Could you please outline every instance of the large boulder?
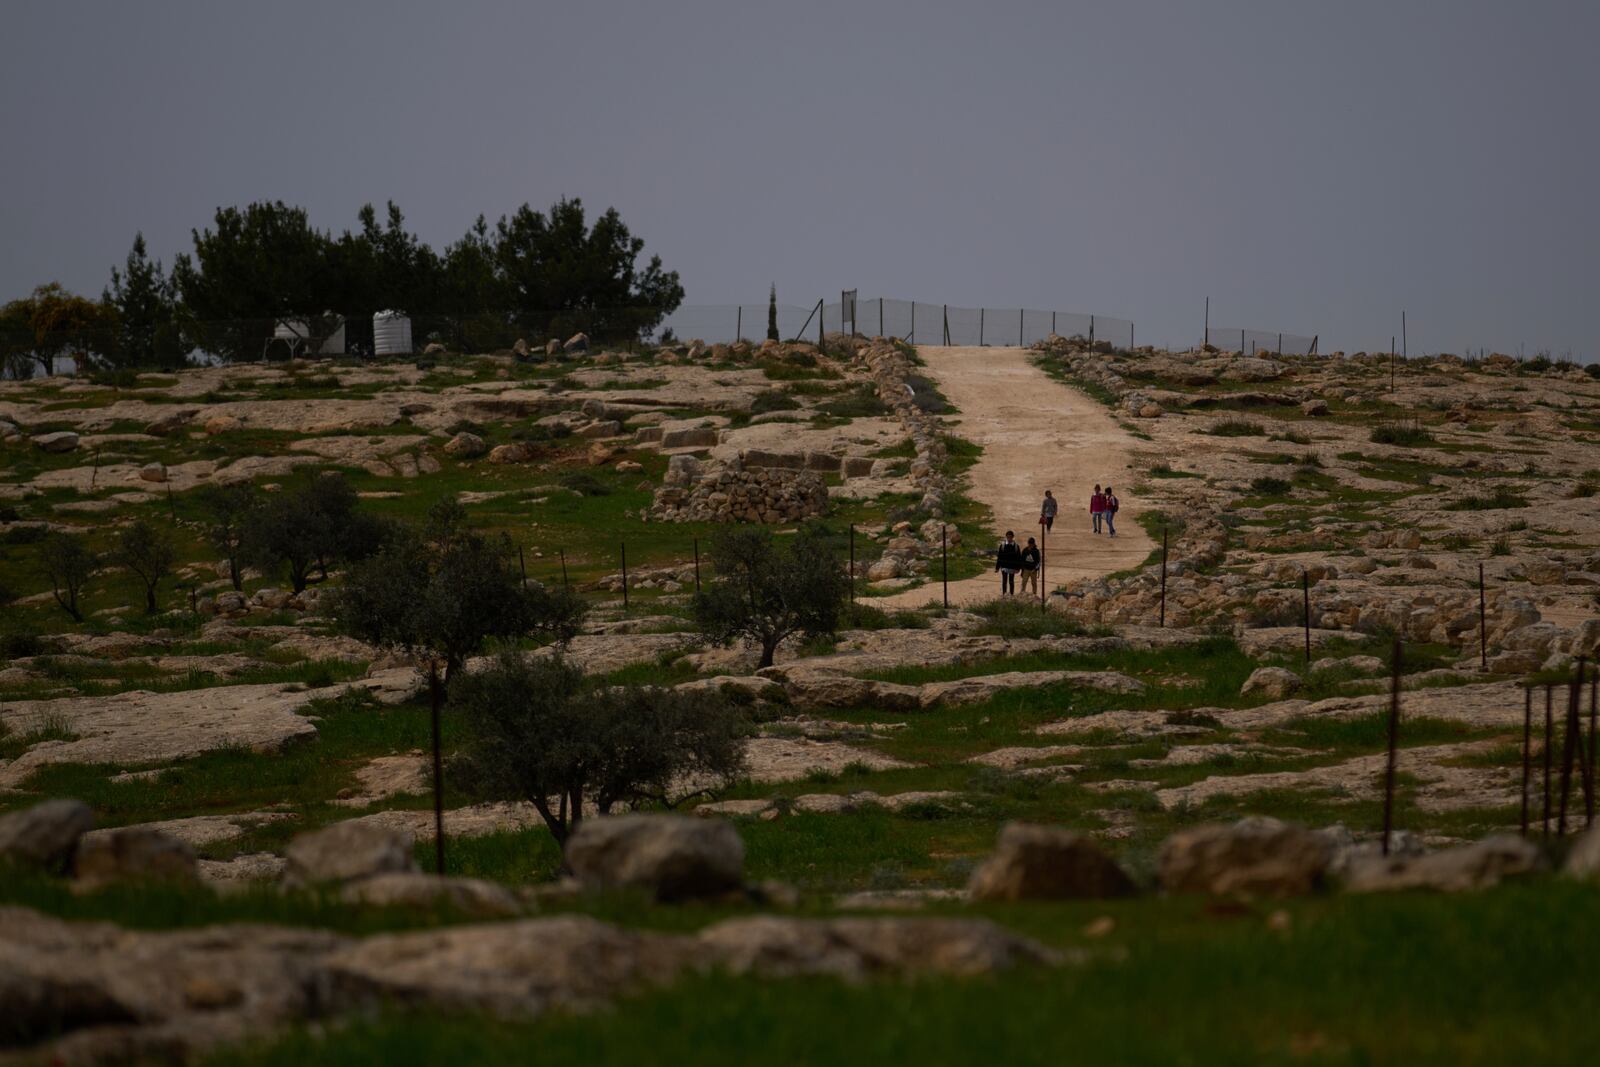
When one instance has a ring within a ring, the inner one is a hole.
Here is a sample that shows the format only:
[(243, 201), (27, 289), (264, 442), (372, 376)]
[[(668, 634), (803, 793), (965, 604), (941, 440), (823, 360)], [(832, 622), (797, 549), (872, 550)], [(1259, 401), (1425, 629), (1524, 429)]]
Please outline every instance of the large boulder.
[(1321, 885), (1334, 854), (1334, 844), (1326, 838), (1302, 827), (1267, 818), (1246, 818), (1232, 825), (1208, 824), (1177, 832), (1163, 843), (1158, 860), (1161, 884), (1168, 892), (1278, 896), (1310, 893)]
[(410, 832), (353, 819), (296, 837), (287, 847), (283, 883), (295, 888), (328, 883), (345, 883), (381, 874), (415, 872), (417, 868), (413, 854), (413, 837)]
[(1543, 866), (1543, 859), (1537, 846), (1515, 835), (1498, 834), (1472, 844), (1423, 855), (1399, 855), (1366, 857), (1352, 863), (1346, 873), (1344, 884), (1347, 891), (1364, 892), (1423, 889), (1445, 892), (1467, 891), (1493, 887), (1505, 878), (1535, 872)]
[(74, 451), (79, 445), (80, 438), (77, 433), (70, 431), (58, 431), (35, 436), (32, 440), (34, 445), (43, 452), (57, 454)]
[(1286, 699), (1301, 688), (1301, 678), (1293, 672), (1281, 667), (1264, 667), (1256, 670), (1247, 678), (1240, 691), (1243, 696), (1260, 695), (1272, 700)]
[(743, 844), (730, 822), (673, 815), (632, 814), (584, 820), (566, 846), (565, 859), (573, 875), (587, 888), (597, 890), (646, 889), (658, 900), (668, 901), (723, 896), (743, 886)]
[(590, 339), (585, 333), (579, 332), (567, 339), (562, 345), (562, 350), (567, 353), (584, 353), (588, 351), (590, 346)]
[(69, 865), (81, 837), (93, 828), (94, 817), (90, 808), (81, 802), (69, 799), (53, 799), (0, 817), (0, 859), (19, 865), (63, 872)]
[(147, 826), (131, 826), (87, 833), (79, 842), (73, 869), (78, 880), (85, 885), (96, 886), (125, 881), (195, 882), (199, 877), (198, 861), (194, 850), (188, 843), (165, 831)]
[(1135, 884), (1089, 835), (1062, 828), (1013, 822), (1003, 827), (995, 850), (973, 874), (968, 887), (969, 896), (975, 901), (1122, 897), (1134, 894)]
[(1600, 882), (1600, 824), (1596, 824), (1583, 835), (1569, 852), (1563, 872), (1570, 877)]

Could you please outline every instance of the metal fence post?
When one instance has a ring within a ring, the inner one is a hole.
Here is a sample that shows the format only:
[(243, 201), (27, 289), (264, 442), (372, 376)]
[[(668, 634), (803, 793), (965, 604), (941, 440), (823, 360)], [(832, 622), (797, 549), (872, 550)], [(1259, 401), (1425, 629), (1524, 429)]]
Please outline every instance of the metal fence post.
[(950, 346), (950, 333), (948, 321), (948, 304), (943, 305), (943, 325), (944, 345)]
[(980, 328), (979, 347), (984, 346), (984, 336), (985, 314), (984, 309), (980, 307)]
[(1209, 297), (1205, 297), (1205, 312), (1204, 345), (1209, 345)]
[(623, 599), (624, 603), (624, 610), (627, 612), (629, 605), (628, 579), (625, 542), (621, 542), (620, 545), (622, 588)]
[(441, 736), (441, 715), (442, 695), (436, 660), (430, 659), (429, 679), (431, 710), (431, 728), (436, 874), (443, 876), (445, 869), (445, 840), (443, 818), (443, 800)]
[(1402, 643), (1397, 636), (1393, 644), (1390, 701), (1387, 729), (1387, 753), (1385, 779), (1385, 789), (1381, 853), (1385, 856), (1389, 855), (1393, 821), (1393, 799), (1397, 759), (1397, 739), (1399, 722), (1400, 689), (1402, 666)]
[(1095, 338), (1095, 317), (1092, 313), (1090, 316), (1090, 321), (1089, 340), (1092, 345)]
[(736, 306), (736, 343), (742, 340), (742, 305)]
[(1018, 347), (1023, 347), (1024, 343), (1025, 319), (1025, 309), (1019, 309), (1019, 343)]
[(882, 338), (885, 334), (884, 319), (884, 299), (880, 296), (879, 300), (880, 326), (878, 337)]

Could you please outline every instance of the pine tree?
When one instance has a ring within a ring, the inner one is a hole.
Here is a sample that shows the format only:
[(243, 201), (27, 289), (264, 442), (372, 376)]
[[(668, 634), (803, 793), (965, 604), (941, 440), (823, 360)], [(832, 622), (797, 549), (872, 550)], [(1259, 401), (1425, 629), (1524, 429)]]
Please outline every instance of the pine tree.
[(166, 275), (160, 262), (150, 260), (143, 235), (138, 233), (121, 272), (113, 267), (111, 285), (104, 294), (103, 301), (117, 309), (117, 343), (112, 358), (118, 365), (130, 367), (181, 367), (185, 362), (176, 322), (176, 305), (174, 285)]
[(767, 339), (773, 341), (779, 341), (780, 337), (777, 322), (777, 311), (775, 283), (773, 283), (769, 293), (769, 301), (767, 321)]

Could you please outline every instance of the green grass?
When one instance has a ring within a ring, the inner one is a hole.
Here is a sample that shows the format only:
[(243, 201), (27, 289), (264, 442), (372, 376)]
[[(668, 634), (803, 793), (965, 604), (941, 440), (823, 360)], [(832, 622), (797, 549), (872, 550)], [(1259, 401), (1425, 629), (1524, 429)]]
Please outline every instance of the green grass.
[[(1328, 1067), (1577, 1063), (1600, 1036), (1600, 1023), (1561, 991), (1587, 989), (1600, 980), (1600, 961), (1571, 931), (1600, 917), (1600, 899), (1583, 886), (1547, 883), (1466, 896), (1345, 897), (1213, 908), (1189, 899), (1075, 903), (978, 909), (982, 913), (1057, 948), (1090, 950), (1085, 963), (976, 979), (872, 980), (858, 986), (824, 978), (761, 981), (711, 974), (624, 999), (615, 1011), (555, 1012), (531, 1023), (400, 1011), (219, 1052), (208, 1062), (253, 1067), (383, 1063), (397, 1067), (453, 1062), (559, 1065), (694, 1063), (700, 1067), (784, 1065), (972, 1064), (990, 1061), (1002, 1049), (1006, 1063), (1053, 1066), (1064, 1061), (1124, 1065), (1318, 1064)], [(1082, 929), (1101, 915), (1114, 920), (1110, 936), (1090, 941)], [(1266, 918), (1281, 909), (1286, 920), (1275, 930)]]
[(1375, 443), (1405, 447), (1418, 447), (1433, 444), (1435, 439), (1431, 431), (1417, 423), (1386, 423), (1373, 428), (1368, 438)]
[(1238, 419), (1224, 419), (1213, 425), (1209, 431), (1212, 435), (1236, 437), (1241, 436), (1265, 436), (1266, 430), (1259, 424), (1248, 420)]
[(1454, 511), (1476, 511), (1526, 508), (1530, 506), (1527, 498), (1519, 493), (1506, 487), (1498, 487), (1489, 492), (1465, 496), (1444, 506), (1443, 510)]

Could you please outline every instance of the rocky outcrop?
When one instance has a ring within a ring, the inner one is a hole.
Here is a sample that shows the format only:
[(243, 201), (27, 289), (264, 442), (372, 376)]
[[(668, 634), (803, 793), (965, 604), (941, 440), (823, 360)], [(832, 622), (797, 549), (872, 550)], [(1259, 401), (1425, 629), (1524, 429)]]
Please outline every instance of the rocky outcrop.
[(332, 825), (296, 838), (288, 845), (283, 882), (288, 887), (304, 887), (333, 883), (346, 883), (381, 874), (414, 872), (417, 868), (412, 852), (413, 837), (409, 833), (358, 820), (353, 820)]
[(0, 860), (24, 866), (39, 868), (60, 873), (68, 868), (81, 837), (94, 827), (94, 815), (88, 806), (76, 800), (54, 799), (0, 817)]
[(1515, 835), (1501, 834), (1467, 845), (1422, 855), (1365, 856), (1351, 862), (1344, 876), (1344, 888), (1351, 892), (1367, 892), (1423, 889), (1444, 892), (1457, 892), (1490, 888), (1506, 878), (1535, 872), (1543, 867), (1543, 859), (1537, 846)]

